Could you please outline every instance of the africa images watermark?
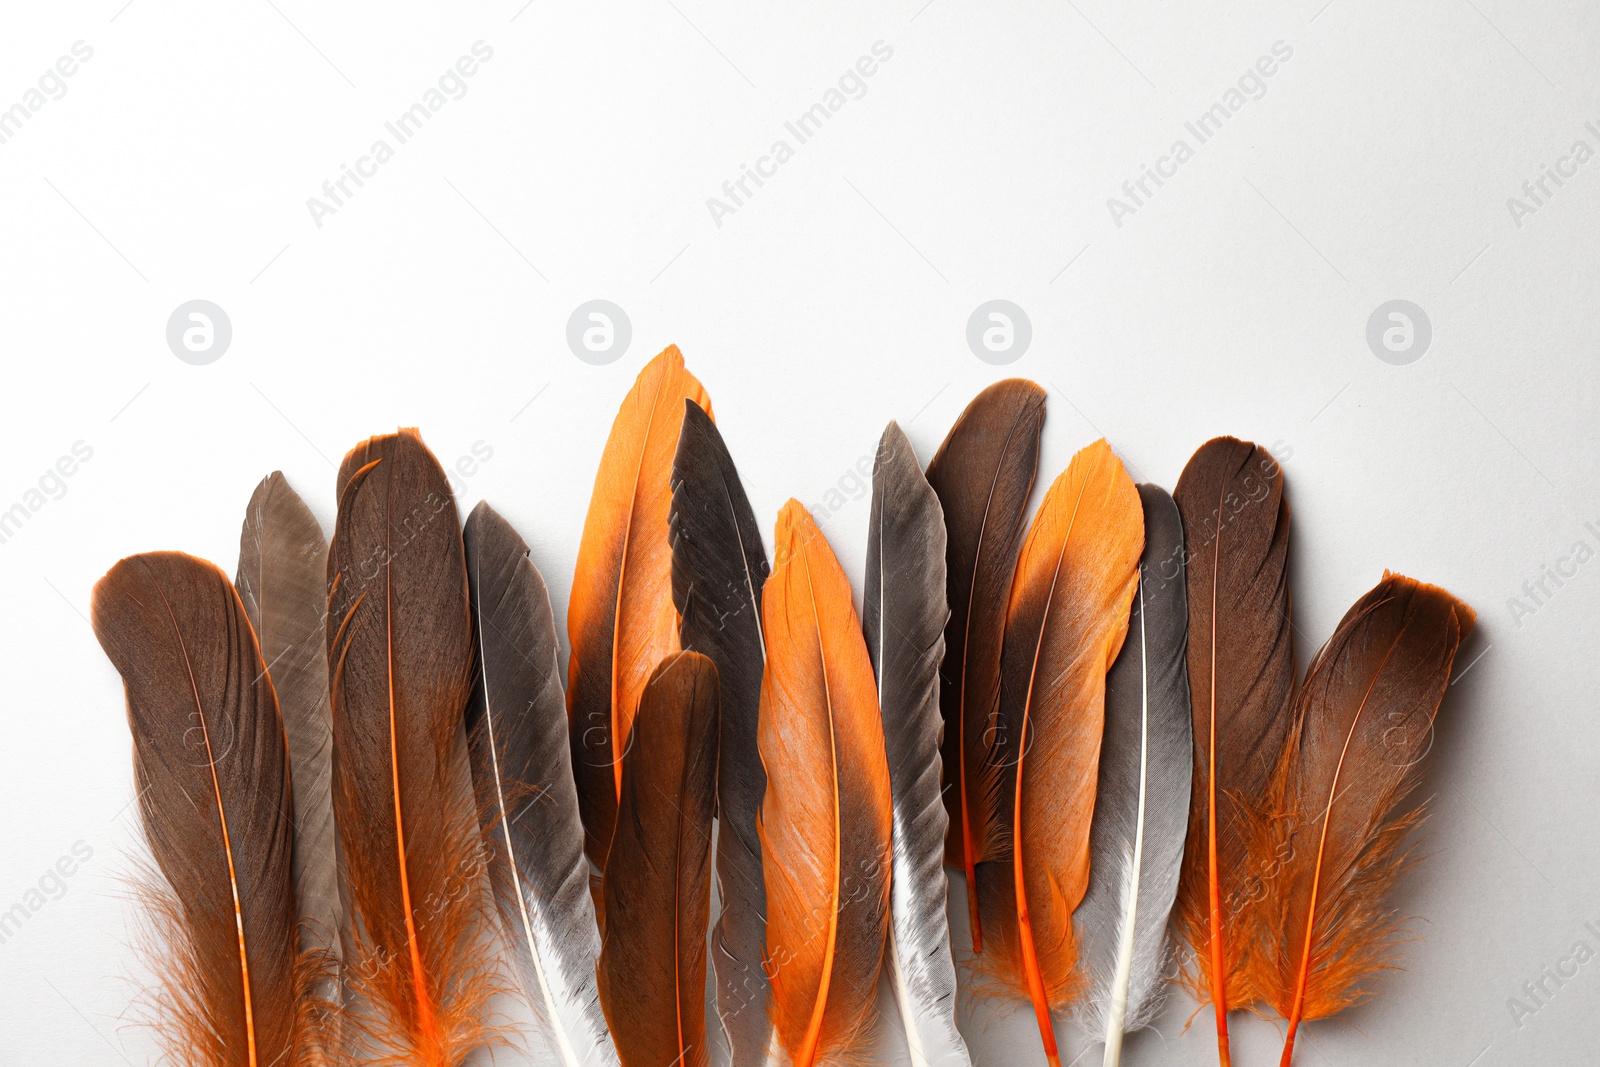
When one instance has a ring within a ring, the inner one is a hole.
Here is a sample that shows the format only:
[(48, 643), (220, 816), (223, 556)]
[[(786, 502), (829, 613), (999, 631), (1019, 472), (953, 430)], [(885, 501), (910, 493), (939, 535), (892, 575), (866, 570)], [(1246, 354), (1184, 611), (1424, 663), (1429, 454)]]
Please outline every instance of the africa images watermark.
[(470, 55), (461, 55), (422, 95), (420, 100), (383, 125), (392, 142), (381, 136), (371, 144), (366, 154), (357, 157), (354, 166), (341, 164), (339, 176), (322, 183), (322, 197), (314, 196), (307, 198), (306, 207), (316, 228), (321, 229), (326, 217), (335, 214), (350, 201), (366, 182), (377, 175), (379, 167), (395, 157), (397, 148), (413, 139), (433, 117), (450, 102), (464, 97), (468, 90), (467, 80), (479, 73), (480, 65), (494, 58), (494, 49), (481, 39), (471, 44)]
[(871, 45), (869, 54), (862, 55), (838, 77), (836, 85), (825, 90), (820, 100), (783, 125), (788, 137), (778, 137), (770, 146), (767, 153), (757, 158), (754, 165), (742, 164), (740, 175), (723, 183), (721, 197), (710, 196), (705, 202), (712, 220), (720, 230), (725, 216), (734, 214), (749, 201), (767, 180), (776, 176), (780, 167), (794, 157), (797, 147), (808, 142), (851, 100), (860, 100), (868, 91), (867, 80), (895, 55), (893, 48), (881, 39)]
[[(1521, 995), (1508, 998), (1507, 1005), (1514, 1027), (1520, 1030), (1527, 1021), (1552, 1002), (1556, 994), (1569, 982), (1578, 976), (1582, 967), (1595, 958), (1596, 951), (1586, 939), (1579, 939), (1566, 954), (1557, 959), (1553, 965), (1544, 965), (1535, 977), (1523, 982), (1520, 991)], [(1584, 924), (1585, 932), (1600, 940), (1600, 926), (1592, 921)]]
[(68, 93), (67, 80), (77, 73), (82, 63), (86, 63), (94, 56), (94, 49), (82, 40), (78, 40), (70, 46), (70, 53), (61, 56), (37, 78), (36, 86), (25, 90), (18, 102), (0, 112), (0, 145), (7, 143), (19, 133), (25, 124), (51, 101), (58, 101)]
[(87, 463), (94, 455), (94, 449), (82, 439), (71, 444), (69, 453), (61, 456), (42, 473), (33, 486), (25, 490), (18, 501), (0, 513), (0, 545), (9, 543), (29, 520), (49, 503), (63, 498), (68, 492), (67, 480), (74, 476), (83, 464)]
[(1578, 576), (1582, 567), (1596, 557), (1596, 545), (1600, 543), (1600, 524), (1591, 521), (1584, 523), (1584, 534), (1569, 545), (1566, 551), (1548, 562), (1541, 563), (1538, 574), (1522, 582), (1521, 593), (1507, 599), (1507, 608), (1517, 629), (1522, 629), (1525, 619), (1534, 615), (1558, 595), (1563, 587)]
[(1597, 155), (1596, 145), (1600, 145), (1600, 126), (1593, 119), (1585, 123), (1585, 132), (1595, 140), (1593, 144), (1586, 138), (1577, 138), (1564, 155), (1558, 157), (1553, 164), (1542, 164), (1540, 174), (1522, 184), (1521, 197), (1513, 196), (1507, 198), (1506, 205), (1514, 228), (1521, 229), (1527, 219), (1549, 204), (1559, 190), (1579, 174), (1579, 168)]
[(35, 883), (25, 890), (20, 899), (0, 914), (0, 945), (6, 944), (17, 936), (33, 916), (45, 908), (48, 903), (62, 899), (68, 892), (68, 882), (94, 854), (94, 848), (81, 839), (71, 845), (69, 851), (61, 856), (36, 879)]
[(1106, 202), (1112, 223), (1120, 230), (1125, 219), (1147, 205), (1166, 180), (1176, 177), (1181, 166), (1195, 156), (1198, 148), (1212, 139), (1249, 101), (1262, 99), (1267, 93), (1269, 79), (1294, 56), (1294, 50), (1286, 41), (1278, 40), (1271, 45), (1270, 54), (1261, 56), (1223, 93), (1218, 101), (1192, 121), (1185, 122), (1184, 127), (1192, 141), (1182, 137), (1175, 140), (1166, 154), (1157, 158), (1153, 165), (1141, 165), (1141, 175), (1122, 183), (1122, 196), (1110, 196)]

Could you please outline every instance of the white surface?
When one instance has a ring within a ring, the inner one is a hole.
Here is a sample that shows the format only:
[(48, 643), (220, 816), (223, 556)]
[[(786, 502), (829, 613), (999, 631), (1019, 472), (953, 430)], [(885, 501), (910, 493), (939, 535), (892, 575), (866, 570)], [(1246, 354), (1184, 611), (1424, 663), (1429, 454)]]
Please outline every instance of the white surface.
[[(20, 903), (76, 841), (93, 854), (0, 948), (0, 1063), (153, 1064), (154, 1046), (125, 1016), (133, 964), (117, 879), (136, 843), (121, 687), (85, 622), (90, 585), (120, 555), (179, 547), (234, 567), (240, 513), (258, 477), (280, 467), (331, 526), (333, 463), (361, 436), (416, 424), (447, 466), (482, 441), (493, 454), (462, 486), (462, 508), (484, 496), (520, 526), (563, 614), (589, 486), (614, 408), (646, 358), (675, 341), (706, 386), (763, 525), (791, 494), (812, 505), (841, 483), (853, 495), (824, 522), (845, 566), (860, 581), (869, 501), (850, 470), (897, 417), (925, 460), (973, 392), (1013, 372), (1050, 384), (1043, 473), (1103, 431), (1139, 476), (1171, 486), (1192, 449), (1218, 432), (1282, 443), (1294, 515), (1293, 586), (1302, 660), (1386, 566), (1447, 586), (1480, 611), (1476, 666), (1450, 693), (1438, 734), (1425, 862), (1399, 895), (1419, 937), (1375, 1004), (1305, 1029), (1300, 1064), (1590, 1064), (1600, 962), (1587, 962), (1518, 1027), (1507, 1002), (1583, 943), (1600, 951), (1595, 625), (1600, 565), (1586, 564), (1534, 614), (1515, 619), (1507, 601), (1581, 539), (1600, 550), (1594, 338), (1600, 161), (1589, 162), (1518, 228), (1505, 202), (1600, 120), (1594, 72), (1600, 13), (1578, 5), (1481, 0), (1188, 3), (740, 5), (702, 1), (352, 5), (104, 0), (7, 8), (0, 33), (0, 107), (8, 107), (80, 39), (94, 54), (0, 151), (5, 412), (0, 427), (0, 511), (82, 440), (94, 454), (1, 550), (0, 911)], [(481, 39), (494, 57), (319, 230), (304, 204)], [(1280, 40), (1294, 51), (1253, 99), (1120, 229), (1105, 204)], [(851, 100), (719, 229), (705, 204), (880, 39), (894, 52)], [(1409, 367), (1380, 363), (1363, 339), (1368, 313), (1390, 298), (1413, 299), (1432, 316), (1433, 348)], [(971, 309), (1000, 296), (1031, 314), (1034, 347), (1010, 368), (978, 362), (963, 339)], [(212, 366), (184, 365), (165, 346), (167, 315), (193, 297), (216, 301), (233, 320), (232, 348)], [(566, 316), (598, 296), (631, 314), (634, 344), (618, 364), (589, 367), (566, 350)], [(1126, 1050), (1129, 1064), (1215, 1063), (1208, 1015), (1185, 1034), (1181, 999)], [(969, 1026), (979, 1064), (1043, 1062), (1026, 1009)], [(1275, 1062), (1273, 1025), (1239, 1017), (1237, 1063)]]

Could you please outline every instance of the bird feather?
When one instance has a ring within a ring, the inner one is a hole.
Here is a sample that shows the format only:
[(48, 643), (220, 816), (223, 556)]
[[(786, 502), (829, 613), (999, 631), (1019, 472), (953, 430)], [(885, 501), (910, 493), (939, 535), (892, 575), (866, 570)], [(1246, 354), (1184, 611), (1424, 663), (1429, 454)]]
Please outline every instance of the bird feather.
[(710, 914), (712, 837), (717, 771), (718, 683), (713, 661), (696, 652), (678, 652), (661, 662), (643, 692), (634, 725), (634, 752), (624, 765), (624, 787), (604, 884), (608, 920), (599, 965), (600, 995), (623, 1067), (707, 1067), (709, 1060), (706, 1032), (707, 928)]
[(938, 667), (942, 657), (946, 617), (945, 531), (939, 502), (921, 471), (910, 443), (896, 423), (891, 422), (880, 439), (875, 461), (867, 553), (864, 623), (867, 645), (876, 674), (893, 803), (891, 924), (886, 963), (913, 1067), (970, 1067), (971, 1060), (955, 1021), (956, 982), (947, 916), (948, 887), (942, 863), (948, 818), (941, 796)]
[(469, 515), (463, 535), (479, 661), (478, 679), (466, 711), (470, 758), (494, 895), (517, 978), (536, 1015), (547, 1062), (565, 1067), (613, 1067), (618, 1061), (599, 1005), (595, 969), (600, 950), (571, 764), (555, 624), (545, 584), (516, 530), (484, 501)]
[(878, 984), (888, 926), (892, 823), (889, 776), (872, 668), (846, 577), (820, 531), (803, 507), (791, 499), (779, 515), (775, 539), (775, 565), (762, 594), (763, 627), (768, 653), (761, 695), (759, 745), (768, 777), (760, 827), (767, 904), (766, 953), (777, 1054), (792, 1067), (810, 1067), (858, 1057)]
[(949, 818), (946, 861), (964, 871), (973, 953), (983, 951), (983, 926), (978, 904), (976, 865), (996, 859), (1004, 850), (1005, 766), (1012, 759), (997, 728), (1003, 633), (1007, 603), (1037, 469), (1045, 396), (1039, 385), (1012, 378), (987, 387), (966, 408), (927, 467), (927, 478), (940, 501), (948, 534), (946, 551), (949, 618), (946, 626), (940, 697), (944, 728), (942, 745), (944, 792)]
[(721, 908), (711, 937), (718, 1013), (729, 1044), (732, 1067), (756, 1067), (765, 1062), (770, 1032), (768, 980), (762, 965), (766, 905), (757, 825), (766, 781), (758, 747), (758, 715), (765, 654), (761, 631), (761, 590), (770, 571), (759, 528), (728, 450), (711, 417), (696, 403), (686, 400), (678, 447), (673, 463), (670, 521), (673, 598), (681, 617), (681, 646), (707, 655), (717, 667), (721, 698), (715, 867)]
[(1090, 836), (1104, 715), (1106, 675), (1123, 643), (1144, 539), (1139, 497), (1121, 463), (1102, 439), (1081, 450), (1045, 495), (1019, 557), (1009, 602), (1004, 643), (1000, 727), (1015, 758), (1007, 768), (1009, 853), (1002, 861), (979, 864), (979, 891), (985, 926), (996, 933), (979, 965), (1032, 1003), (1048, 1062), (1060, 1067), (1051, 1013), (1070, 1004), (1082, 987), (1072, 914), (1088, 888)]
[(312, 1063), (308, 980), (315, 973), (300, 950), (293, 872), (294, 839), (289, 759), (273, 687), (242, 604), (223, 572), (204, 560), (171, 551), (126, 557), (95, 585), (90, 613), (95, 634), (124, 681), (142, 826), (157, 868), (140, 887), (152, 925), (164, 942), (154, 963), (159, 988), (154, 994), (157, 1035), (172, 1062), (183, 1067), (292, 1067)]
[(465, 747), (463, 711), (471, 695), (475, 659), (462, 535), (447, 477), (414, 429), (363, 441), (345, 457), (338, 475), (338, 514), (329, 554), (329, 658), (334, 737), (334, 808), (346, 870), (353, 931), (345, 970), (363, 1006), (350, 1017), (369, 1062), (403, 1063), (410, 1067), (455, 1067), (492, 1036), (485, 1021), (489, 1000), (498, 989), (488, 948), (477, 934), (485, 910), (481, 888), (485, 871)]
[(1146, 536), (1127, 637), (1106, 681), (1105, 722), (1090, 843), (1090, 879), (1086, 895), (1073, 916), (1089, 986), (1078, 1010), (1088, 1032), (1103, 1035), (1105, 1067), (1117, 1067), (1124, 1033), (1149, 1025), (1162, 999), (1169, 956), (1167, 928), (1178, 885), (1188, 821), (1193, 753), (1191, 714), (1186, 666), (1187, 616), (1181, 522), (1171, 496), (1157, 486), (1138, 485)]
[(568, 611), (569, 657), (568, 709), (574, 771), (590, 860), (603, 872), (614, 826), (631, 721), (646, 682), (661, 659), (679, 649), (678, 617), (671, 597), (670, 478), (686, 398), (710, 413), (710, 402), (699, 382), (686, 370), (679, 350), (671, 345), (643, 368), (618, 411), (603, 451), (578, 552)]

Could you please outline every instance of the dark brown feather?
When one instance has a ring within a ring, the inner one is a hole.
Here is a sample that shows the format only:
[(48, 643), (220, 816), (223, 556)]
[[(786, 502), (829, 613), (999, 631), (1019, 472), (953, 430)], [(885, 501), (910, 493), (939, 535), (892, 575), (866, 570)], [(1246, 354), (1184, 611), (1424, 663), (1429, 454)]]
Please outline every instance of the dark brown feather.
[(1184, 977), (1192, 995), (1215, 1006), (1220, 1058), (1228, 1063), (1226, 1012), (1252, 1000), (1243, 972), (1246, 950), (1263, 928), (1261, 873), (1248, 870), (1247, 851), (1258, 828), (1271, 772), (1291, 725), (1294, 672), (1287, 565), (1289, 518), (1280, 466), (1264, 448), (1226, 436), (1205, 443), (1188, 462), (1174, 494), (1183, 522), (1189, 615), (1188, 663), (1196, 756), (1190, 823), (1178, 904), (1179, 923), (1194, 953)]
[(1012, 378), (987, 387), (967, 406), (927, 468), (927, 478), (942, 506), (947, 533), (946, 562), (949, 613), (941, 673), (940, 699), (944, 728), (941, 752), (949, 823), (945, 861), (964, 870), (974, 953), (982, 950), (983, 939), (976, 887), (975, 865), (999, 857), (1006, 832), (1005, 789), (1001, 770), (1010, 759), (997, 726), (1004, 622), (1013, 574), (1022, 543), (1027, 504), (1036, 477), (1045, 395), (1039, 385)]
[(706, 1029), (706, 934), (710, 910), (712, 832), (717, 776), (718, 680), (712, 661), (695, 652), (678, 652), (660, 664), (644, 690), (633, 725), (634, 748), (624, 767), (623, 793), (604, 882), (607, 922), (599, 966), (599, 992), (622, 1067), (704, 1067), (709, 1062)]

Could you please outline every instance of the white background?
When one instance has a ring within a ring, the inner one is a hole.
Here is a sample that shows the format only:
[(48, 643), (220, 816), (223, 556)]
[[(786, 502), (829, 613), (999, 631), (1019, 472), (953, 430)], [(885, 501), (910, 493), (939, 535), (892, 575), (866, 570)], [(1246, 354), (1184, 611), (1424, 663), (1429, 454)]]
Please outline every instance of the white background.
[[(1280, 445), (1294, 514), (1292, 581), (1301, 661), (1386, 567), (1446, 586), (1481, 612), (1439, 722), (1423, 863), (1397, 895), (1417, 937), (1374, 1004), (1305, 1029), (1299, 1064), (1590, 1064), (1600, 961), (1590, 961), (1518, 1026), (1507, 1001), (1600, 930), (1595, 626), (1600, 564), (1587, 563), (1530, 614), (1508, 604), (1581, 539), (1600, 550), (1594, 338), (1600, 159), (1582, 168), (1517, 227), (1505, 202), (1600, 120), (1594, 73), (1600, 14), (1588, 6), (1487, 0), (977, 4), (970, 1), (745, 6), (702, 0), (323, 5), (294, 0), (8, 4), (0, 19), (0, 108), (11, 106), (80, 39), (94, 55), (0, 150), (0, 352), (4, 352), (0, 511), (19, 501), (78, 440), (94, 454), (0, 549), (0, 911), (20, 902), (80, 840), (93, 855), (0, 949), (0, 1064), (153, 1064), (156, 1047), (125, 1015), (137, 976), (119, 880), (138, 851), (120, 685), (85, 622), (91, 584), (123, 554), (178, 547), (234, 568), (241, 511), (258, 477), (280, 468), (331, 527), (334, 464), (362, 436), (416, 424), (447, 466), (482, 441), (494, 454), (462, 485), (461, 507), (487, 497), (525, 533), (563, 616), (587, 495), (612, 413), (645, 359), (674, 341), (704, 383), (764, 526), (789, 495), (815, 506), (841, 481), (854, 496), (823, 523), (847, 569), (860, 581), (868, 504), (849, 473), (896, 417), (926, 460), (966, 401), (987, 382), (1016, 372), (1050, 387), (1042, 476), (1104, 433), (1138, 476), (1170, 487), (1193, 449), (1220, 432)], [(705, 204), (880, 39), (894, 53), (827, 125), (719, 228)], [(319, 229), (305, 206), (480, 39), (494, 58)], [(1138, 211), (1115, 226), (1106, 203), (1281, 40), (1293, 58)], [(564, 323), (577, 304), (600, 296), (628, 310), (635, 340), (620, 362), (590, 367), (567, 350)], [(209, 367), (180, 363), (164, 341), (168, 314), (194, 297), (218, 302), (232, 319), (232, 347)], [(968, 314), (999, 296), (1032, 316), (1033, 347), (1007, 369), (980, 363), (964, 342)], [(1190, 1006), (1179, 997), (1128, 1052), (1136, 1065), (1214, 1063), (1209, 1015), (1183, 1033)], [(1421, 361), (1393, 367), (1367, 348), (1367, 316), (1393, 297), (1422, 305), (1435, 335)], [(1027, 1009), (964, 1019), (980, 1064), (1043, 1062)], [(1276, 1062), (1274, 1024), (1237, 1017), (1237, 1063)]]

